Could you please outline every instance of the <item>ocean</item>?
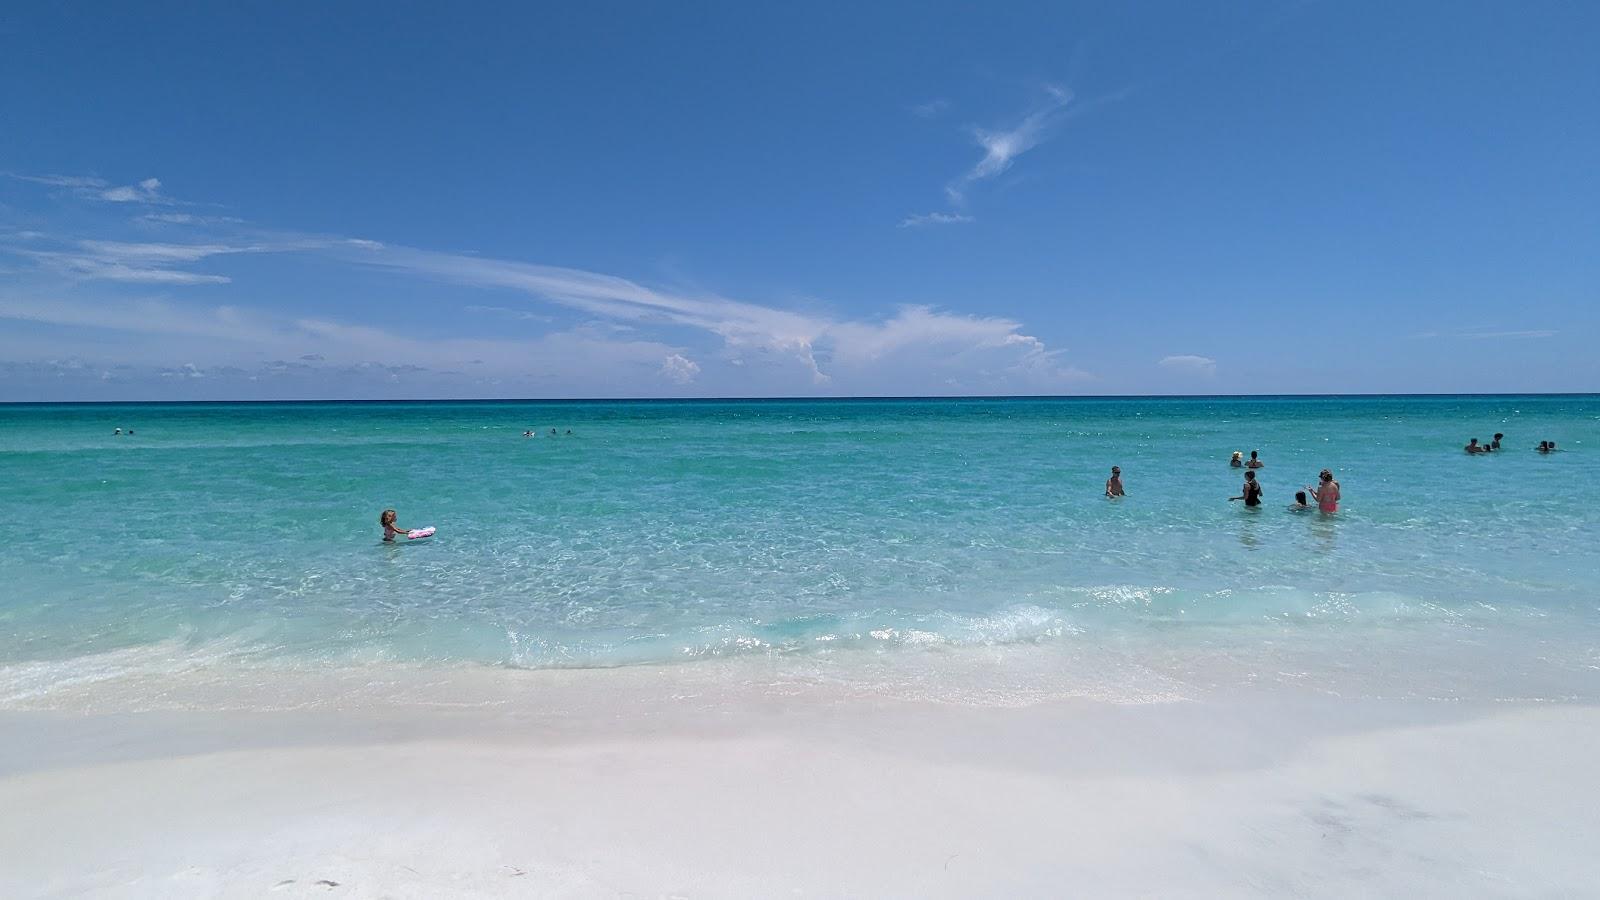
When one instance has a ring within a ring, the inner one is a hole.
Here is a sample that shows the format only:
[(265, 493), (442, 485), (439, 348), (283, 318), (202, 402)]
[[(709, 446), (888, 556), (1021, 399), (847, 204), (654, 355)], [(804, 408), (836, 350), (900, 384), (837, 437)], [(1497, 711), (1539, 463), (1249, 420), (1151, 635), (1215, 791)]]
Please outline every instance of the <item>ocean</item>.
[[(270, 680), (271, 673), (564, 669), (757, 661), (768, 677), (878, 679), (889, 667), (926, 692), (1009, 699), (1084, 689), (1125, 698), (1188, 696), (1220, 686), (1307, 689), (1340, 696), (1569, 700), (1600, 699), (1600, 396), (1513, 396), (112, 404), (0, 406), (0, 510), (9, 533), (0, 560), (0, 708), (49, 706), (64, 697), (121, 683), (130, 705), (156, 704), (175, 678)], [(1345, 498), (1336, 516), (1286, 509), (1324, 466), (1335, 471)], [(1242, 483), (1228, 456), (1260, 450), (1263, 508), (1228, 502)], [(388, 507), (406, 528), (437, 527), (430, 540), (382, 544), (378, 515)], [(1112, 502), (1102, 495), (1110, 465), (1120, 465), (1128, 496)], [(1505, 432), (1499, 453), (1469, 457), (1463, 443)], [(1561, 453), (1534, 453), (1539, 440), (1556, 440)]]

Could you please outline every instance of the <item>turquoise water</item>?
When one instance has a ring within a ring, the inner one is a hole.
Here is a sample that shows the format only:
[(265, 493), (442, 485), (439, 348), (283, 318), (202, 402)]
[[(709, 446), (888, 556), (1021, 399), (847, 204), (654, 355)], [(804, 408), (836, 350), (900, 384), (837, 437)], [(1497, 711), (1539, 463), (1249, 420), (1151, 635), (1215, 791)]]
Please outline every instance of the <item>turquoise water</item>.
[[(143, 647), (152, 661), (207, 654), (315, 665), (475, 663), (519, 667), (609, 666), (745, 655), (861, 657), (1024, 646), (1077, 661), (1109, 648), (1168, 661), (1256, 658), (1318, 668), (1335, 684), (1341, 669), (1461, 666), (1463, 678), (1531, 678), (1546, 695), (1589, 695), (1600, 667), (1600, 396), (1525, 397), (255, 404), (0, 406), (0, 471), (10, 540), (0, 559), (0, 678), (69, 677), (73, 662)], [(1325, 466), (1337, 472), (1346, 500), (1337, 516), (1289, 512), (1285, 504)], [(1263, 510), (1228, 502), (1241, 483), (1228, 453), (1254, 449), (1265, 459)], [(404, 527), (438, 526), (432, 540), (387, 547), (379, 541), (378, 512), (392, 506)], [(1501, 431), (1509, 435), (1500, 454), (1469, 458), (1460, 445)], [(1101, 496), (1109, 465), (1121, 465), (1129, 497), (1112, 503)], [(1530, 448), (1553, 438), (1566, 452), (1542, 457)]]

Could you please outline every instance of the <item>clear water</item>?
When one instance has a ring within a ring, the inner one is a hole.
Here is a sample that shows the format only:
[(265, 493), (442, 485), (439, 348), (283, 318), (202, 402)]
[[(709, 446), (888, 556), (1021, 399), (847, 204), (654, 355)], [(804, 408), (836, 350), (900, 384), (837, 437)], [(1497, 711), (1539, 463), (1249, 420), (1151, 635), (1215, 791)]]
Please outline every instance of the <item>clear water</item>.
[[(1153, 662), (1196, 678), (1314, 677), (1331, 691), (1352, 683), (1496, 684), (1498, 694), (1599, 697), (1600, 647), (1600, 396), (1521, 397), (265, 404), (0, 406), (0, 510), (11, 531), (0, 561), (0, 700), (33, 694), (107, 654), (130, 653), (147, 666), (201, 659), (279, 660), (305, 667), (392, 663), (550, 667), (611, 666), (747, 655), (849, 659), (1027, 646), (1034, 659), (1083, 666), (1103, 653)], [(1286, 503), (1325, 466), (1336, 471), (1346, 500), (1337, 516), (1288, 512)], [(1228, 502), (1242, 480), (1228, 454), (1261, 450), (1264, 509)], [(376, 519), (389, 506), (407, 527), (438, 526), (431, 541), (384, 546)], [(1500, 454), (1469, 458), (1460, 445), (1502, 431), (1509, 435)], [(1129, 497), (1112, 503), (1101, 496), (1109, 465), (1121, 465)], [(1565, 452), (1542, 456), (1531, 447), (1554, 438)]]

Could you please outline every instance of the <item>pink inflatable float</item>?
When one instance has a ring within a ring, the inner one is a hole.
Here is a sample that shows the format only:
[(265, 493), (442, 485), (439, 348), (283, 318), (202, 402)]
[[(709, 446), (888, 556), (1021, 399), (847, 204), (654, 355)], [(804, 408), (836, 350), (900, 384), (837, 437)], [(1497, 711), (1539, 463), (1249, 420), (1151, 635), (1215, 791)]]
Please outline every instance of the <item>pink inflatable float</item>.
[(430, 526), (423, 528), (410, 530), (407, 534), (408, 540), (413, 540), (431, 537), (435, 532), (435, 527)]

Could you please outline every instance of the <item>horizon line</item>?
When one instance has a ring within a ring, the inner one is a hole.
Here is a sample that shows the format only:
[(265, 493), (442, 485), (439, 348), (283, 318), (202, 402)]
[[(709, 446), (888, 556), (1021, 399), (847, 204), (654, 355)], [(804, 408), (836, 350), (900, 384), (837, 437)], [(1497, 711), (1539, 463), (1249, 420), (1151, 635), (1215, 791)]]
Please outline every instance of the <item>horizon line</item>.
[(1567, 398), (1600, 397), (1600, 391), (1576, 391), (1572, 392), (1401, 392), (1218, 394), (1077, 394), (953, 395), (862, 395), (840, 396), (796, 395), (770, 396), (520, 398), (463, 397), (453, 398), (315, 398), (94, 400), (40, 400), (0, 401), (0, 407), (57, 406), (252, 404), (336, 404), (347, 403), (400, 404), (453, 403), (682, 403), (923, 401), (1084, 400), (1341, 399), (1422, 398)]

